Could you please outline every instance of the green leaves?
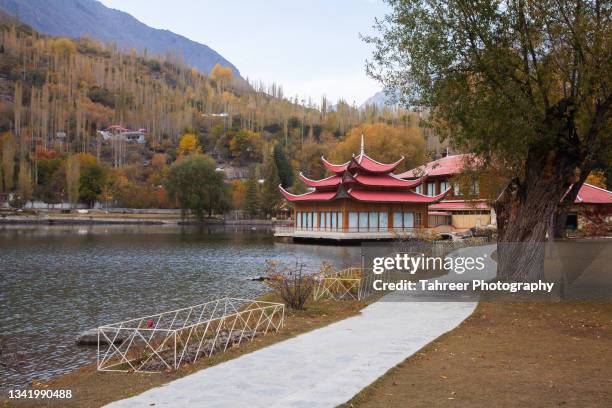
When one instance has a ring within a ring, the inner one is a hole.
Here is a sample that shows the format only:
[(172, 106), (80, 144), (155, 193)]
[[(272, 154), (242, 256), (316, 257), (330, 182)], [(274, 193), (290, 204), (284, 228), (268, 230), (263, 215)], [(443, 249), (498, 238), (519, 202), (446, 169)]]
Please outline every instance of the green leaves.
[(223, 211), (227, 205), (223, 180), (223, 172), (216, 172), (216, 165), (213, 159), (208, 156), (201, 154), (196, 154), (177, 161), (172, 164), (165, 182), (165, 186), (170, 197), (175, 200), (183, 211), (190, 210), (194, 212), (200, 220), (203, 220), (205, 213), (212, 216), (213, 211)]

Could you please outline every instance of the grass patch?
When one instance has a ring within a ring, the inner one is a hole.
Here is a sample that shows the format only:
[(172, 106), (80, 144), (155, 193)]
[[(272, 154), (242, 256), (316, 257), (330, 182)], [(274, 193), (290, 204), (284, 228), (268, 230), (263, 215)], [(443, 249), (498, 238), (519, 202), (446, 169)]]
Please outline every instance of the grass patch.
[(598, 407), (609, 406), (612, 394), (612, 303), (501, 303), (481, 302), (474, 313), (456, 329), (440, 337), (389, 371), (347, 403), (343, 407), (485, 407), (548, 407), (557, 406), (580, 407)]

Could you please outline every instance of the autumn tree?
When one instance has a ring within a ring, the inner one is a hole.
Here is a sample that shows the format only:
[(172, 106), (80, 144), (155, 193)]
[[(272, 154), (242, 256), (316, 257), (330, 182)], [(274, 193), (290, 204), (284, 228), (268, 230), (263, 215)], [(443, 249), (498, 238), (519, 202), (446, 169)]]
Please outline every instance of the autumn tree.
[(364, 137), (366, 153), (380, 162), (392, 163), (398, 160), (403, 156), (404, 160), (399, 168), (407, 170), (422, 164), (426, 161), (426, 143), (417, 127), (396, 127), (381, 123), (375, 124), (362, 124), (351, 129), (346, 135), (332, 150), (331, 159), (338, 162), (345, 162), (351, 159), (352, 154), (359, 154), (362, 134)]
[(234, 179), (231, 184), (231, 205), (233, 209), (240, 209), (244, 207), (246, 195), (246, 184), (239, 179)]
[(225, 191), (223, 177), (223, 172), (216, 172), (216, 162), (207, 155), (198, 154), (189, 156), (173, 163), (170, 167), (165, 183), (169, 196), (177, 202), (181, 209), (184, 217), (187, 210), (192, 210), (201, 222), (206, 214), (211, 217), (214, 211), (224, 211), (227, 201), (224, 195)]
[(66, 159), (65, 164), (66, 190), (68, 200), (73, 208), (77, 202), (79, 198), (80, 176), (80, 163), (76, 155), (71, 155)]
[(0, 167), (2, 175), (2, 191), (9, 193), (12, 189), (14, 184), (15, 156), (16, 146), (13, 135), (7, 132), (8, 133), (3, 134), (0, 140), (2, 144), (1, 158)]
[(33, 190), (32, 185), (32, 174), (30, 164), (28, 160), (22, 159), (19, 164), (19, 169), (17, 187), (17, 197), (16, 201), (19, 207), (24, 206), (28, 201), (32, 199), (32, 194)]
[(78, 154), (79, 170), (79, 199), (83, 202), (92, 207), (99, 198), (107, 182), (107, 174), (105, 168), (100, 165), (95, 157), (89, 154)]
[(201, 153), (201, 149), (198, 142), (197, 136), (193, 133), (187, 131), (181, 138), (179, 142), (178, 151), (178, 156), (183, 157), (195, 153)]
[[(380, 36), (366, 39), (375, 46), (374, 58), (368, 65), (369, 74), (391, 88), (400, 89), (404, 104), (432, 107), (434, 122), (444, 123), (454, 143), (479, 154), (486, 161), (496, 161), (512, 171), (512, 176), (494, 206), (497, 213), (498, 237), (498, 273), (501, 278), (520, 279), (538, 279), (543, 277), (542, 243), (563, 198), (571, 202), (592, 169), (606, 166), (605, 158), (609, 157), (612, 105), (612, 10), (609, 3), (597, 0), (550, 1), (546, 0), (522, 1), (390, 0), (391, 12), (376, 24)], [(526, 243), (530, 245), (514, 245), (510, 243)]]

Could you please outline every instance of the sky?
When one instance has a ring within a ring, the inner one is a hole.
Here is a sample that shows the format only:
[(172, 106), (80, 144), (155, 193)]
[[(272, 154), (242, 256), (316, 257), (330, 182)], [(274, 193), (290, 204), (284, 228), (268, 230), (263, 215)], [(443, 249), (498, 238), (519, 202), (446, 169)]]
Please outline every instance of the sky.
[(372, 55), (372, 47), (361, 40), (359, 34), (374, 34), (372, 27), (375, 17), (383, 17), (389, 8), (380, 0), (261, 0), (99, 0), (106, 6), (127, 12), (145, 24), (157, 28), (167, 29), (213, 48), (236, 66), (244, 78), (282, 85), (285, 96), (299, 95), (300, 99), (312, 98), (317, 104), (325, 94), (334, 104), (339, 98), (359, 105), (382, 88), (380, 84), (365, 75), (365, 61)]

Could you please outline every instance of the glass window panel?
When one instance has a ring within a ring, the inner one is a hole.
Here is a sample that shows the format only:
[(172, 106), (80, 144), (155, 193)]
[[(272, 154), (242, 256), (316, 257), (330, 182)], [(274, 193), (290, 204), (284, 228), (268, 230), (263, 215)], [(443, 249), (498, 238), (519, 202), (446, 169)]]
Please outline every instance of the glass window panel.
[(422, 184), (420, 185), (419, 185), (415, 188), (415, 192), (419, 194), (423, 194), (423, 188)]
[(369, 215), (369, 230), (372, 231), (377, 231), (378, 229), (378, 223), (379, 221), (378, 212), (370, 212)]
[(431, 183), (427, 183), (427, 195), (431, 196), (435, 196), (435, 183), (433, 182), (429, 182)]
[(414, 226), (414, 217), (412, 212), (406, 212), (403, 214), (404, 228), (413, 228)]
[(300, 229), (302, 224), (301, 219), (302, 212), (297, 212), (296, 215), (296, 226), (299, 230)]
[(394, 212), (393, 215), (393, 228), (399, 230), (401, 230), (403, 226), (402, 219), (402, 213), (400, 212)]
[(326, 225), (326, 219), (325, 212), (324, 212), (322, 213), (321, 214), (321, 221), (320, 225), (322, 229), (325, 229)]
[(440, 184), (440, 191), (441, 193), (447, 190), (448, 188), (448, 182), (444, 181), (443, 180)]
[(379, 230), (382, 231), (387, 231), (388, 227), (388, 216), (387, 212), (380, 212), (379, 215)]
[(317, 228), (318, 224), (317, 221), (318, 217), (318, 213), (314, 212), (313, 213), (313, 229)]
[(415, 227), (420, 228), (421, 226), (421, 213), (415, 213)]
[(331, 222), (331, 226), (332, 230), (335, 230), (337, 227), (336, 217), (336, 213), (332, 213)]
[(359, 212), (359, 231), (367, 231), (368, 225), (368, 212)]
[(343, 213), (341, 212), (337, 212), (337, 220), (338, 218), (337, 225), (337, 229), (339, 230), (343, 230)]
[(356, 212), (349, 212), (349, 231), (357, 231), (358, 229), (358, 213)]

